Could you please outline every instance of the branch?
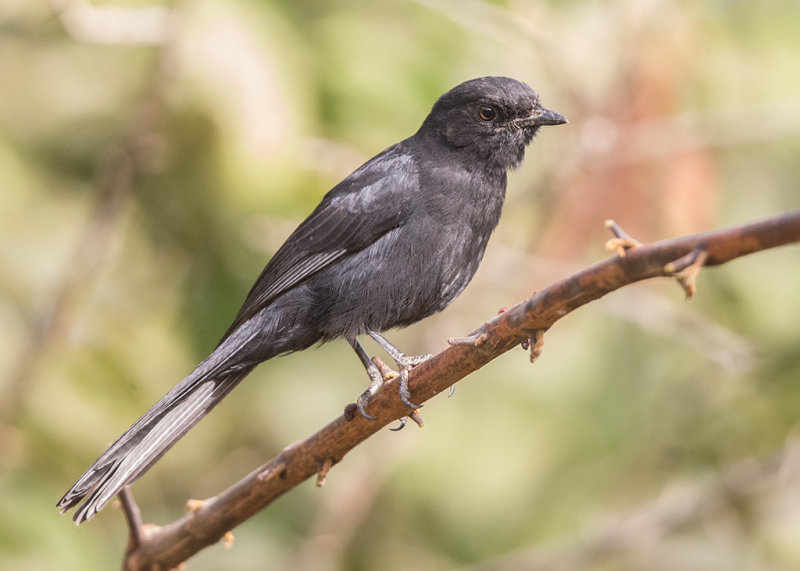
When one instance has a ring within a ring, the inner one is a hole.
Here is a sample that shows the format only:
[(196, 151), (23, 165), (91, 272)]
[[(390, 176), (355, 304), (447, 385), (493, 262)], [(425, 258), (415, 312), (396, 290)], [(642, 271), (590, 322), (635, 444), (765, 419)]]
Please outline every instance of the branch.
[[(540, 352), (542, 333), (563, 317), (578, 308), (628, 284), (656, 277), (676, 277), (689, 296), (694, 289), (694, 277), (701, 266), (715, 266), (751, 253), (800, 241), (800, 209), (759, 222), (643, 245), (638, 244), (616, 226), (608, 224), (620, 241), (613, 244), (622, 254), (598, 263), (545, 289), (487, 322), (469, 336), (452, 340), (451, 346), (413, 369), (408, 377), (412, 401), (423, 403), (505, 352), (523, 343)], [(257, 513), (285, 492), (318, 473), (323, 476), (354, 447), (389, 424), (409, 414), (407, 407), (397, 397), (399, 377), (387, 382), (368, 407), (377, 420), (372, 421), (354, 413), (354, 405), (348, 405), (344, 414), (311, 436), (288, 446), (275, 457), (217, 496), (201, 501), (193, 501), (190, 512), (164, 527), (150, 526), (138, 546), (127, 553), (124, 564), (125, 570), (171, 569), (202, 549), (220, 540), (232, 529)]]

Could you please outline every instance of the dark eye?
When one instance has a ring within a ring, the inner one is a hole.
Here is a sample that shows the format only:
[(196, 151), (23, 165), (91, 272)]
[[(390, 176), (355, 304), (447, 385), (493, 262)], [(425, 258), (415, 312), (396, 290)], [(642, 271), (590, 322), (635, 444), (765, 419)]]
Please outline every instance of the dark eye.
[(478, 107), (478, 114), (480, 118), (484, 121), (490, 121), (494, 120), (496, 116), (496, 112), (494, 108), (488, 105), (483, 104)]

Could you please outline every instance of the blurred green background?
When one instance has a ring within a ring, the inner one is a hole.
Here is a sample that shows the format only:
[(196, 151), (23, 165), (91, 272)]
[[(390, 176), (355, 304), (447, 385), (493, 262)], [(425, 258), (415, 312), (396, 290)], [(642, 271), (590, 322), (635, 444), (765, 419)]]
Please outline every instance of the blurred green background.
[[(112, 506), (78, 529), (53, 507), (66, 489), (101, 451), (213, 348), (267, 259), (328, 189), (370, 156), (415, 131), (438, 95), (461, 81), (483, 75), (510, 75), (532, 84), (546, 105), (568, 116), (570, 124), (541, 132), (520, 171), (512, 174), (504, 216), (473, 284), (446, 312), (388, 337), (410, 353), (436, 352), (498, 311), (605, 255), (603, 220), (611, 217), (643, 242), (742, 223), (800, 207), (800, 4), (795, 2), (535, 1), (421, 0), (415, 2), (203, 0), (168, 3), (4, 0), (0, 5), (0, 491), (0, 569), (118, 569), (127, 537), (121, 512)], [(215, 545), (190, 560), (189, 569), (800, 569), (800, 481), (795, 440), (800, 409), (800, 251), (794, 246), (752, 256), (700, 274), (698, 296), (687, 304), (677, 285), (665, 279), (625, 288), (567, 317), (547, 334), (544, 354), (533, 367), (522, 350), (506, 354), (424, 407), (425, 428), (380, 433), (348, 455), (319, 490), (308, 482), (238, 529), (232, 550)], [(148, 522), (166, 523), (182, 515), (186, 499), (213, 496), (294, 440), (303, 438), (336, 416), (364, 389), (367, 379), (348, 345), (338, 342), (266, 363), (132, 488)]]

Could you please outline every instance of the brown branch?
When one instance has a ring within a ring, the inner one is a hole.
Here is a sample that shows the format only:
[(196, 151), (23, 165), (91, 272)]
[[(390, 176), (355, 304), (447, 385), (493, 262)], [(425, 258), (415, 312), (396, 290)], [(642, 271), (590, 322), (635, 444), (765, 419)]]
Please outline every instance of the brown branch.
[[(800, 241), (800, 210), (762, 221), (625, 249), (625, 257), (617, 256), (596, 264), (549, 287), (487, 322), (469, 336), (455, 339), (450, 347), (413, 369), (410, 375), (411, 398), (420, 403), (433, 397), (503, 353), (523, 343), (541, 344), (541, 333), (567, 314), (584, 305), (628, 284), (655, 277), (675, 277), (690, 268), (695, 275), (699, 265), (713, 266), (765, 249)], [(369, 406), (370, 412), (379, 419), (371, 422), (360, 415), (342, 415), (310, 437), (288, 446), (275, 457), (220, 494), (201, 502), (179, 520), (162, 527), (149, 527), (139, 546), (126, 554), (124, 569), (132, 570), (173, 568), (195, 553), (221, 539), (232, 529), (257, 513), (282, 494), (321, 471), (325, 474), (355, 446), (390, 423), (410, 413), (397, 396), (399, 377), (388, 381)]]
[(125, 486), (119, 493), (119, 498), (129, 530), (129, 545), (128, 550), (136, 549), (142, 542), (144, 535), (141, 514), (138, 506), (129, 487)]

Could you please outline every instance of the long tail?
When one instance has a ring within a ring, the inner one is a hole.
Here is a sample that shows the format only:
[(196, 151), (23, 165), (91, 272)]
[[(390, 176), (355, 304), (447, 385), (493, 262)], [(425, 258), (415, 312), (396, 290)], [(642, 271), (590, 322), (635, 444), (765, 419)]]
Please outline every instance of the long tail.
[(91, 518), (116, 496), (123, 487), (133, 482), (147, 470), (236, 386), (251, 371), (250, 367), (219, 378), (193, 378), (196, 372), (185, 379), (159, 401), (138, 420), (92, 464), (57, 504), (63, 514), (86, 498), (72, 518), (79, 524)]

